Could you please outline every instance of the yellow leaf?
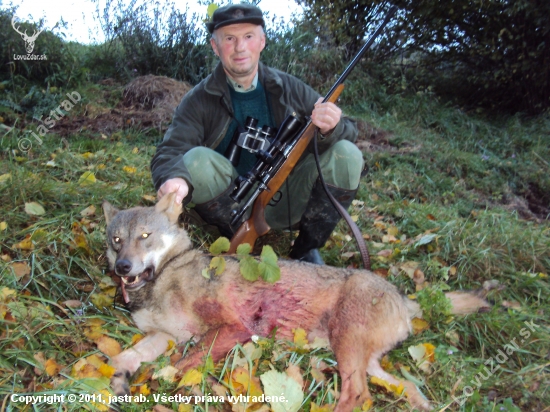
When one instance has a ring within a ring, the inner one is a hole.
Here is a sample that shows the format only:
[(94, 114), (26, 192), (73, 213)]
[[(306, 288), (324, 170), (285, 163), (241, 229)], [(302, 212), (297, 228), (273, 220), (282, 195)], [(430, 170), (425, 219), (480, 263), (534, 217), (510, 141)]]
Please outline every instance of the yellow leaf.
[(251, 372), (241, 367), (234, 370), (231, 376), (232, 382), (236, 391), (240, 383), (242, 390), (240, 394), (251, 396), (255, 396), (259, 397), (263, 394), (259, 378), (251, 375)]
[(96, 179), (94, 173), (90, 171), (86, 171), (80, 176), (78, 181), (79, 185), (84, 186), (96, 183)]
[(97, 167), (98, 170), (102, 170), (106, 169), (106, 165), (104, 164), (99, 164)]
[(401, 382), (399, 386), (397, 386), (375, 376), (371, 376), (370, 381), (373, 384), (384, 388), (389, 392), (393, 393), (397, 396), (401, 396), (401, 395), (404, 391), (404, 386)]
[(178, 412), (193, 412), (193, 407), (191, 404), (181, 403), (178, 406)]
[(124, 166), (123, 169), (124, 172), (131, 174), (135, 173), (137, 169), (134, 167), (128, 166)]
[(103, 293), (100, 293), (96, 294), (91, 294), (90, 299), (95, 306), (100, 309), (101, 309), (112, 306), (114, 301), (113, 297), (108, 295), (108, 294)]
[(31, 240), (31, 235), (27, 235), (24, 240), (12, 246), (15, 247), (13, 248), (24, 250), (32, 250), (34, 249), (34, 245)]
[(107, 356), (112, 357), (118, 355), (122, 350), (120, 344), (114, 339), (105, 335), (96, 340), (96, 344), (99, 350)]
[(435, 351), (436, 347), (433, 344), (429, 343), (424, 343), (422, 344), (426, 349), (426, 354), (425, 356), (428, 361), (432, 363), (435, 361)]
[(310, 408), (310, 412), (332, 412), (334, 408), (334, 405), (332, 404), (326, 404), (322, 406), (318, 406), (315, 402), (311, 402)]
[(306, 331), (305, 330), (301, 328), (296, 328), (298, 329), (293, 329), (294, 337), (293, 341), (298, 348), (304, 348), (304, 346), (308, 344), (307, 335)]
[(119, 156), (116, 160), (115, 158), (115, 162), (117, 162), (117, 163), (122, 161), (122, 160)]
[(84, 217), (94, 216), (96, 212), (96, 208), (94, 205), (90, 205), (90, 206), (80, 211), (80, 215)]
[(105, 364), (104, 363), (97, 355), (93, 354), (85, 358), (87, 363), (88, 363), (92, 365), (96, 368), (99, 369), (101, 365)]
[(16, 297), (16, 291), (12, 289), (6, 288), (8, 287), (2, 287), (4, 288), (0, 289), (0, 301), (4, 302), (10, 297)]
[(200, 384), (202, 381), (203, 377), (202, 373), (198, 371), (199, 370), (192, 368), (194, 369), (189, 369), (184, 375), (180, 381), (178, 385), (178, 388), (182, 386), (191, 386)]
[(8, 226), (7, 222), (3, 221), (1, 222), (0, 223), (0, 231), (4, 231), (6, 230)]
[(139, 151), (138, 147), (134, 147), (132, 150), (133, 155), (134, 154), (137, 154)]
[(11, 179), (11, 174), (9, 173), (4, 174), (0, 175), (0, 184), (6, 183), (7, 181)]
[(373, 403), (372, 399), (367, 399), (363, 404), (361, 408), (362, 411), (367, 411), (371, 409), (373, 404)]
[(142, 198), (143, 199), (149, 202), (155, 203), (157, 199), (155, 198), (157, 197), (149, 195), (146, 195), (142, 196)]
[(93, 158), (94, 156), (94, 154), (90, 152), (86, 152), (82, 154), (82, 157), (85, 159)]
[(387, 228), (387, 234), (394, 237), (398, 235), (399, 231), (397, 227), (395, 226), (389, 226), (391, 227)]
[(48, 376), (52, 376), (57, 375), (57, 374), (62, 368), (62, 366), (58, 364), (57, 363), (54, 358), (51, 358), (46, 361), (45, 366), (45, 370), (48, 375)]
[(114, 367), (105, 363), (103, 363), (99, 366), (98, 370), (104, 377), (111, 378), (115, 372), (116, 370)]
[(414, 317), (411, 322), (413, 330), (413, 333), (416, 335), (428, 329), (429, 329), (429, 323), (423, 319), (422, 318)]
[(144, 335), (140, 334), (134, 334), (131, 339), (132, 346), (133, 345), (134, 345), (138, 343), (138, 342), (144, 338)]
[(139, 393), (145, 396), (147, 396), (151, 394), (151, 390), (149, 388), (147, 384), (144, 384), (139, 387)]

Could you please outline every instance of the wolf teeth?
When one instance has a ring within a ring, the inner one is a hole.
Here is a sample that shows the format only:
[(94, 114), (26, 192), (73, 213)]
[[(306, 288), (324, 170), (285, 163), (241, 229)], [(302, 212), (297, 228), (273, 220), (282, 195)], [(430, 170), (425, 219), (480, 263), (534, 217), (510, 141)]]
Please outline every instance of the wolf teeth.
[(122, 279), (124, 283), (128, 285), (132, 285), (138, 283), (140, 279), (140, 277), (139, 276), (136, 276), (132, 277), (123, 277)]

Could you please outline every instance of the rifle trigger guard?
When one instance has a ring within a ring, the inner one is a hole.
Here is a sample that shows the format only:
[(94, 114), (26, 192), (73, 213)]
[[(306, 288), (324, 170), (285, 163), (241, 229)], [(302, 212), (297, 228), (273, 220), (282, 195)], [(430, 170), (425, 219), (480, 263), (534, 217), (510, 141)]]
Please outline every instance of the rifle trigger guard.
[(270, 206), (274, 206), (278, 204), (281, 199), (282, 199), (283, 195), (281, 191), (277, 191), (274, 195), (271, 200), (268, 204)]

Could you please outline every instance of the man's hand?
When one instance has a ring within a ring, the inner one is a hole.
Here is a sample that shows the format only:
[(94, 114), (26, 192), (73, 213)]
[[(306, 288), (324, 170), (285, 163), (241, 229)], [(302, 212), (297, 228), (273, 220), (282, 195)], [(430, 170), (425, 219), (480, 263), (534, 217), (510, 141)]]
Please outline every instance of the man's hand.
[(189, 191), (189, 187), (187, 183), (184, 179), (180, 178), (172, 178), (164, 182), (158, 191), (157, 195), (159, 199), (165, 195), (169, 193), (176, 192), (176, 203), (181, 204), (183, 200), (187, 195)]
[(311, 117), (312, 123), (320, 129), (321, 134), (325, 135), (334, 129), (340, 120), (342, 112), (340, 108), (335, 105), (336, 104), (330, 102), (322, 103), (323, 98), (319, 98), (314, 107)]

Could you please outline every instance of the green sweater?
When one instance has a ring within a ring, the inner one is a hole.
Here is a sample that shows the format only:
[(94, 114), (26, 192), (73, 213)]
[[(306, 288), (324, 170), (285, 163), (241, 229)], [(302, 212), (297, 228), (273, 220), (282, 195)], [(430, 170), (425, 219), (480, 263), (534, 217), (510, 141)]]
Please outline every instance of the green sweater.
[[(256, 88), (252, 91), (244, 93), (238, 92), (229, 87), (234, 113), (233, 120), (228, 128), (227, 132), (221, 143), (214, 149), (219, 153), (223, 155), (229, 145), (238, 126), (242, 129), (248, 116), (258, 119), (257, 128), (261, 129), (265, 125), (275, 128), (275, 123), (272, 116), (265, 90), (259, 81)], [(244, 148), (241, 153), (239, 165), (236, 168), (239, 175), (243, 175), (252, 169), (257, 160), (255, 155)]]

